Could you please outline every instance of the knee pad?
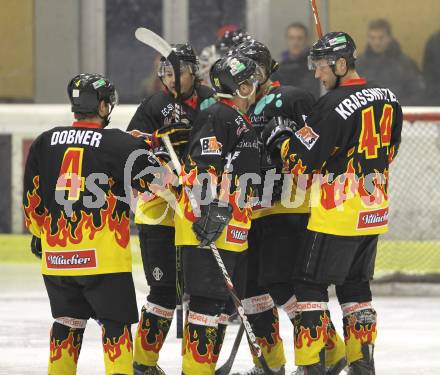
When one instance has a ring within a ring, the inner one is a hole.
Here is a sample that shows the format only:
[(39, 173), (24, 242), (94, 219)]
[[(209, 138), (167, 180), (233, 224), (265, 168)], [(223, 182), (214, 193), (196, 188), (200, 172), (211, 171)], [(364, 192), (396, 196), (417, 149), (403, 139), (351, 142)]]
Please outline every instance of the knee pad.
[(163, 286), (151, 286), (149, 294), (147, 297), (147, 301), (166, 308), (169, 309), (175, 309), (176, 305), (176, 291), (175, 287)]
[(278, 283), (276, 284), (272, 284), (268, 286), (269, 293), (276, 305), (280, 306), (285, 304), (292, 296), (294, 293), (293, 285), (286, 283)]
[(258, 295), (248, 298), (242, 300), (243, 307), (245, 312), (245, 314), (249, 315), (260, 314), (273, 309), (274, 305), (274, 301), (268, 293)]
[(72, 328), (79, 329), (85, 329), (87, 324), (87, 320), (85, 319), (80, 319), (68, 317), (59, 317), (55, 319), (55, 322), (61, 325)]
[(352, 283), (348, 283), (336, 286), (336, 293), (338, 300), (341, 305), (346, 303), (353, 302), (363, 302), (372, 300), (372, 295), (369, 280), (364, 282)]
[(311, 283), (303, 281), (299, 281), (295, 283), (295, 294), (298, 301), (299, 302), (315, 301), (320, 302), (328, 302), (328, 290), (327, 292), (328, 284), (323, 284)]
[(226, 303), (225, 301), (197, 296), (191, 296), (189, 304), (189, 310), (197, 313), (212, 316), (220, 315), (224, 311)]

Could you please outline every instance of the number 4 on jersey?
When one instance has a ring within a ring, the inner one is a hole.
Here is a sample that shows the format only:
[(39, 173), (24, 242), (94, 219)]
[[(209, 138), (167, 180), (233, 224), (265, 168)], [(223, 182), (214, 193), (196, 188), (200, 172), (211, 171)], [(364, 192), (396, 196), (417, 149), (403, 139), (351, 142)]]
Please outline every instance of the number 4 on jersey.
[(393, 107), (388, 104), (384, 105), (379, 127), (380, 131), (380, 137), (377, 132), (374, 112), (374, 108), (371, 106), (362, 111), (362, 128), (359, 141), (358, 152), (359, 153), (365, 152), (366, 159), (378, 158), (377, 150), (381, 147), (389, 146), (391, 139), (391, 129), (393, 117)]
[(62, 162), (56, 187), (56, 190), (68, 190), (68, 200), (78, 200), (81, 192), (84, 191), (84, 177), (82, 177), (82, 165), (84, 148), (70, 147), (65, 152)]

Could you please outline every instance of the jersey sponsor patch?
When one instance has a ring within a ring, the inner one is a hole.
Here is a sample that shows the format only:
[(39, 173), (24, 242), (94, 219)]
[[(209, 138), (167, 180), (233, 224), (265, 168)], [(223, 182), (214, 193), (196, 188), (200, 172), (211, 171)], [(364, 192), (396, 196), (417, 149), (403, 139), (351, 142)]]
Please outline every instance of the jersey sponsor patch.
[(201, 138), (200, 140), (202, 152), (200, 153), (203, 155), (221, 155), (222, 149), (222, 143), (218, 142), (215, 136), (213, 136), (209, 137)]
[(388, 208), (379, 209), (370, 211), (365, 211), (359, 212), (357, 227), (357, 229), (367, 229), (376, 227), (380, 227), (384, 226), (388, 224)]
[(318, 140), (319, 136), (312, 128), (307, 125), (295, 132), (295, 136), (300, 140), (302, 144), (304, 144), (307, 149), (309, 150), (313, 147), (317, 140)]
[(248, 229), (232, 225), (228, 225), (227, 228), (226, 237), (226, 241), (232, 243), (238, 244), (242, 244), (246, 242), (247, 241), (248, 233)]
[(65, 270), (72, 269), (82, 269), (97, 268), (96, 249), (88, 249), (86, 250), (56, 251), (45, 251), (45, 256), (46, 264), (48, 269), (61, 269)]

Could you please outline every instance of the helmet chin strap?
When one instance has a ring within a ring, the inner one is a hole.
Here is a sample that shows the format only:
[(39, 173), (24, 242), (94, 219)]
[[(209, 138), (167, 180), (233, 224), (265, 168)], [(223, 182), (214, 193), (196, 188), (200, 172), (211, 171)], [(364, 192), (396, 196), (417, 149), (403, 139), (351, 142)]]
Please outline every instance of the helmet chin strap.
[(98, 117), (102, 119), (102, 128), (104, 128), (109, 125), (110, 121), (110, 114), (111, 114), (114, 107), (112, 104), (110, 107), (110, 110), (108, 114), (104, 116), (101, 116), (98, 111)]
[(253, 89), (252, 89), (251, 93), (246, 96), (244, 96), (240, 94), (240, 90), (238, 89), (237, 88), (236, 93), (240, 98), (244, 99), (248, 99), (255, 93), (258, 83), (254, 83), (253, 85)]
[(336, 77), (335, 89), (336, 88), (340, 86), (341, 77), (342, 78), (346, 76), (349, 70), (347, 66), (345, 72), (343, 75), (340, 75), (336, 74), (336, 64), (335, 64), (331, 66), (332, 71)]

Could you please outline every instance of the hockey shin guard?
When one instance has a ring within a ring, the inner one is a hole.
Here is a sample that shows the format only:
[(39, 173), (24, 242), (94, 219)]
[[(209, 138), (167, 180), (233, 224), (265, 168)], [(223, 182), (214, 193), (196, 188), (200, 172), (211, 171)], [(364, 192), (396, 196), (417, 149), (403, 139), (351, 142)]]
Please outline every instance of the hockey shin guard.
[(227, 326), (228, 324), (229, 315), (222, 313), (219, 317), (218, 326), (217, 339), (214, 348), (214, 354), (218, 357), (220, 353), (223, 344)]
[[(373, 349), (377, 334), (376, 328), (377, 320), (376, 312), (372, 307), (371, 302), (354, 303), (345, 303), (341, 305), (343, 313), (343, 318), (344, 336), (346, 348), (347, 360), (350, 365), (357, 361), (362, 359), (367, 362), (370, 362), (372, 369), (374, 369), (373, 360)], [(367, 372), (366, 374), (371, 374)]]
[[(327, 368), (333, 366), (342, 360), (345, 356), (345, 346), (344, 342), (337, 332), (330, 318), (328, 334), (328, 339), (326, 343), (325, 350), (325, 364)], [(297, 301), (295, 296), (293, 296), (285, 303), (280, 307), (286, 312), (293, 325), (294, 323), (294, 319), (297, 308)]]
[(325, 348), (329, 337), (328, 333), (330, 322), (330, 317), (326, 302), (297, 302), (297, 312), (294, 319), (294, 337), (295, 365), (300, 366), (314, 365), (321, 362), (321, 358), (320, 354)]
[(218, 353), (215, 348), (221, 348), (218, 344), (218, 316), (206, 315), (189, 310), (187, 321), (185, 325), (183, 337), (183, 359), (182, 370), (184, 375), (211, 375), (215, 373), (215, 369), (218, 358)]
[(134, 347), (134, 361), (135, 363), (147, 366), (154, 366), (157, 364), (159, 357), (159, 353), (162, 347), (171, 325), (174, 312), (174, 309), (170, 309), (148, 302), (141, 308), (141, 314), (140, 321), (137, 328)]
[[(265, 294), (247, 298), (242, 301), (244, 309), (256, 337), (257, 342), (261, 349), (264, 357), (269, 367), (273, 369), (282, 367), (286, 362), (283, 342), (280, 336), (280, 332), (278, 311), (272, 299), (269, 294)], [(262, 367), (257, 357), (253, 356), (253, 361), (256, 367)]]
[(50, 334), (50, 354), (48, 368), (48, 375), (67, 375), (76, 374), (76, 370), (87, 320), (86, 320), (64, 317), (60, 318), (57, 318), (53, 324)]
[(133, 375), (133, 348), (132, 337), (129, 325), (119, 322), (107, 320), (101, 320), (102, 330), (102, 340), (104, 355), (104, 359), (106, 375), (117, 374), (126, 374)]
[(345, 345), (344, 340), (340, 337), (335, 328), (330, 318), (328, 333), (328, 339), (326, 343), (325, 352), (325, 364), (327, 368), (335, 365), (339, 362), (345, 358)]

